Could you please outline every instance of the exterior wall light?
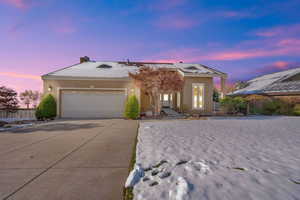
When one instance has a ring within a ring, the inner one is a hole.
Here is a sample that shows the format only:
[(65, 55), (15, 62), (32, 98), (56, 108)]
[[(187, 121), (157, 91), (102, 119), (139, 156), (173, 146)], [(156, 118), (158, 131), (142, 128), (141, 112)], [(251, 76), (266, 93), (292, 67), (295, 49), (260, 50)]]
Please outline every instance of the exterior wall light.
[(48, 92), (51, 92), (53, 88), (51, 87), (53, 86), (49, 86), (48, 88)]

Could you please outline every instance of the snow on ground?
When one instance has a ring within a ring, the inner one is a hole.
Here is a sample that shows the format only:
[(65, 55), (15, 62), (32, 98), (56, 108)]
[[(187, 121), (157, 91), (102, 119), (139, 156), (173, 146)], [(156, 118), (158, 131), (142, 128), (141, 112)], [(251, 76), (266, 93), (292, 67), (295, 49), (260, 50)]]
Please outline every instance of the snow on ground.
[(200, 199), (229, 199), (234, 200), (261, 199), (265, 200), (270, 199), (286, 200), (291, 199), (300, 199), (300, 118), (292, 117), (253, 117), (248, 120), (244, 118), (225, 118), (206, 120), (190, 120), (141, 122), (138, 139), (136, 163), (140, 165), (144, 171), (144, 176), (134, 185), (134, 195), (136, 200), (153, 200), (164, 199), (177, 200)]
[(3, 128), (0, 127), (0, 132), (5, 131), (13, 130), (16, 129), (23, 128), (34, 125), (31, 123), (30, 124), (26, 124), (16, 125), (12, 125), (11, 127), (7, 127)]
[(4, 121), (10, 123), (17, 121), (22, 121), (33, 120), (37, 120), (33, 118), (0, 118), (0, 121)]

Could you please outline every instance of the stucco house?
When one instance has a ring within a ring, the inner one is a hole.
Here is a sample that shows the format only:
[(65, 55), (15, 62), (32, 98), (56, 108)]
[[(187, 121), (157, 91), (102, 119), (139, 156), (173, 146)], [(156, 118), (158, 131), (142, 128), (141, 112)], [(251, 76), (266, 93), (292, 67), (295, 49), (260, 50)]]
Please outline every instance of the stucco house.
[(300, 103), (300, 67), (292, 69), (283, 71), (264, 75), (257, 77), (246, 82), (246, 87), (240, 89), (235, 91), (229, 95), (238, 96), (245, 96), (253, 94), (267, 96), (289, 101), (292, 100), (296, 102)]
[(213, 108), (213, 101), (212, 97), (214, 85), (213, 78), (218, 76), (221, 80), (221, 85), (222, 91), (225, 91), (225, 83), (227, 76), (225, 73), (216, 70), (200, 64), (174, 63), (126, 62), (100, 62), (92, 61), (87, 57), (81, 57), (80, 63), (49, 73), (42, 76), (44, 93), (50, 93), (56, 98), (57, 102), (58, 116), (64, 118), (107, 118), (122, 117), (127, 96), (134, 93), (139, 99), (142, 113), (151, 110), (149, 98), (145, 93), (135, 86), (133, 81), (128, 74), (130, 72), (137, 72), (140, 66), (146, 66), (156, 68), (162, 67), (176, 69), (184, 78), (185, 83), (182, 92), (175, 93), (161, 94), (162, 105), (178, 111), (182, 111), (195, 113), (212, 114)]

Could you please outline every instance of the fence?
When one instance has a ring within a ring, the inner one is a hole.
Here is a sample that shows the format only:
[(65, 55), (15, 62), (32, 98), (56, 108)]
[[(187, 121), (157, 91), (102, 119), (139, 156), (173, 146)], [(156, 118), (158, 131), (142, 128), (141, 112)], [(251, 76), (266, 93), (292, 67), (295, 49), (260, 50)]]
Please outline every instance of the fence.
[(219, 102), (215, 102), (214, 100), (213, 105), (213, 111), (215, 112), (220, 111), (220, 103)]
[(35, 109), (19, 109), (15, 111), (17, 112), (11, 112), (7, 113), (5, 110), (1, 110), (0, 108), (0, 121), (1, 119), (6, 120), (4, 119), (11, 120), (22, 120), (31, 120), (36, 119), (35, 116)]

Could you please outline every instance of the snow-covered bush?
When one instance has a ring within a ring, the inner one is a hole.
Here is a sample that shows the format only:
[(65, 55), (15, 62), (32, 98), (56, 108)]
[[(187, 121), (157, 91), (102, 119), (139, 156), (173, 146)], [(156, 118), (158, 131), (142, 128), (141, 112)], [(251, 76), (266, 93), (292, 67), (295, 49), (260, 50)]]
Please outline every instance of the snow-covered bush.
[(48, 95), (44, 97), (39, 105), (36, 110), (36, 118), (39, 120), (49, 119), (53, 119), (55, 118), (57, 114), (56, 112), (57, 108), (56, 108), (57, 106), (55, 98), (50, 94), (48, 94)]
[(140, 109), (138, 100), (136, 96), (134, 95), (133, 95), (129, 97), (126, 103), (125, 112), (124, 114), (126, 118), (133, 119), (137, 119), (139, 117), (140, 113)]

